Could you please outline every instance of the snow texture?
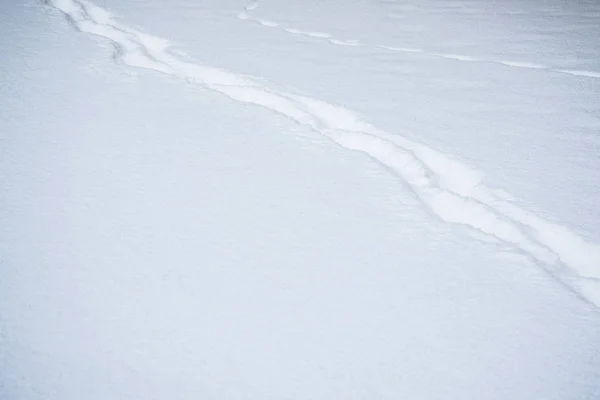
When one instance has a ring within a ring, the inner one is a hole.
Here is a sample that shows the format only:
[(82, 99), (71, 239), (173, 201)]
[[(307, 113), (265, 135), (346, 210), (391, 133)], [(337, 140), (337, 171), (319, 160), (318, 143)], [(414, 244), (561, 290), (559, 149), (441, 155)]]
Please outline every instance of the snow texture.
[(441, 0), (256, 1), (122, 0), (28, 0), (0, 3), (0, 103), (1, 184), (0, 191), (0, 399), (258, 399), (351, 399), (596, 400), (600, 398), (600, 180), (599, 171), (600, 91), (600, 6), (594, 2)]
[[(200, 84), (238, 101), (258, 105), (285, 116), (298, 123), (312, 128), (346, 149), (362, 152), (388, 168), (407, 184), (430, 211), (446, 222), (466, 225), (529, 256), (589, 301), (600, 308), (600, 245), (588, 242), (567, 228), (550, 222), (529, 211), (522, 209), (510, 201), (510, 197), (482, 184), (482, 174), (435, 150), (395, 135), (391, 135), (364, 121), (347, 109), (315, 99), (285, 93), (250, 78), (241, 77), (219, 69), (191, 62), (168, 52), (170, 45), (166, 39), (155, 37), (117, 23), (106, 11), (90, 3), (71, 0), (51, 0), (50, 4), (62, 11), (77, 29), (107, 38), (113, 42), (116, 56), (129, 66), (149, 69)], [(287, 32), (332, 40), (337, 44), (362, 45), (358, 42), (333, 39), (327, 34), (288, 30)], [(600, 76), (595, 72), (555, 70), (559, 72), (592, 77)], [(250, 19), (248, 12), (256, 8), (258, 3), (252, 3), (238, 16), (242, 19)], [(522, 63), (506, 61), (493, 61), (518, 68), (533, 68)], [(430, 54), (474, 63), (479, 60), (438, 54)], [(255, 20), (265, 26), (278, 27), (277, 23)]]
[(246, 6), (244, 10), (238, 14), (238, 19), (251, 21), (266, 27), (277, 28), (291, 34), (326, 40), (330, 43), (335, 45), (350, 46), (362, 46), (402, 53), (417, 53), (425, 55), (444, 59), (468, 62), (481, 63), (492, 63), (516, 68), (529, 69), (538, 69), (578, 76), (593, 78), (600, 78), (600, 72), (594, 71), (562, 69), (535, 63), (505, 60), (484, 59), (466, 55), (438, 53), (418, 48), (407, 48), (390, 46), (379, 44), (365, 44), (358, 40), (353, 39), (337, 38), (328, 33), (304, 31), (293, 27), (283, 28), (280, 23), (253, 17), (251, 11), (255, 10), (259, 7), (259, 2), (252, 2)]

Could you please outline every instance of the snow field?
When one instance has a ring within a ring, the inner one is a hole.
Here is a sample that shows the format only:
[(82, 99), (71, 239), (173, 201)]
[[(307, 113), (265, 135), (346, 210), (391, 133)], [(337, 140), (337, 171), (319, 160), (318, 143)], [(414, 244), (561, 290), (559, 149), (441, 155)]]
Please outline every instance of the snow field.
[[(250, 78), (240, 77), (222, 70), (193, 63), (169, 52), (169, 42), (117, 23), (105, 10), (91, 3), (68, 0), (49, 1), (53, 6), (62, 11), (79, 30), (105, 37), (113, 42), (117, 57), (129, 66), (149, 69), (200, 84), (240, 102), (258, 105), (285, 116), (297, 123), (312, 128), (346, 149), (361, 152), (390, 169), (409, 186), (428, 209), (439, 218), (450, 223), (466, 225), (500, 242), (526, 254), (590, 302), (600, 308), (600, 246), (587, 241), (565, 227), (550, 222), (513, 204), (505, 193), (490, 188), (482, 183), (482, 174), (436, 151), (398, 136), (392, 136), (363, 121), (349, 110), (314, 99), (282, 92)], [(239, 17), (250, 20), (248, 13), (258, 6), (253, 2)]]

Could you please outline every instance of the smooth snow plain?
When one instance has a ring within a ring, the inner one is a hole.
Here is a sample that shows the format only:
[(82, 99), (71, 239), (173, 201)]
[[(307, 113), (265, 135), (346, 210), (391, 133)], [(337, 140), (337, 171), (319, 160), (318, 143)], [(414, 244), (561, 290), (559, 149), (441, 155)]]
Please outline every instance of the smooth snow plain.
[(2, 279), (0, 283), (2, 398), (235, 398), (594, 399), (600, 396), (600, 229), (596, 203), (600, 200), (600, 97), (599, 7), (592, 2), (573, 5), (556, 2), (425, 1), (417, 5), (402, 1), (300, 2), (191, 2), (50, 0), (2, 6), (2, 174)]

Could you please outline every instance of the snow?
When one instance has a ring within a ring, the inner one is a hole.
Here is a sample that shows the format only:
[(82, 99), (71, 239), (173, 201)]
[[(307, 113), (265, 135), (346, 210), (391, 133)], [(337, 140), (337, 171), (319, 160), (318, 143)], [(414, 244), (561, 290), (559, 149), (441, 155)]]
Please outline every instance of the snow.
[(597, 153), (600, 122), (598, 47), (591, 34), (598, 33), (600, 10), (592, 3), (572, 6), (551, 2), (377, 2), (206, 2), (200, 6), (180, 0), (165, 5), (156, 1), (90, 2), (75, 0), (49, 0), (45, 3), (3, 4), (1, 53), (13, 55), (2, 64), (3, 177), (0, 318), (1, 398), (337, 398), (594, 399), (600, 395), (600, 231), (596, 205), (600, 196)]

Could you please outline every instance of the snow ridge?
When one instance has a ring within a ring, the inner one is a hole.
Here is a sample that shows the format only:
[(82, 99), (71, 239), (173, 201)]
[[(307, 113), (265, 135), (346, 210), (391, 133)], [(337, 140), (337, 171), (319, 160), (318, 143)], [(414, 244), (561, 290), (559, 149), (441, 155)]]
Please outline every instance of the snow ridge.
[(283, 27), (280, 23), (273, 21), (258, 18), (252, 15), (251, 11), (258, 9), (259, 5), (258, 1), (251, 1), (237, 16), (240, 20), (244, 20), (253, 22), (269, 28), (275, 28), (293, 35), (303, 36), (327, 41), (334, 45), (365, 47), (373, 48), (388, 51), (409, 54), (417, 54), (450, 60), (463, 62), (496, 64), (513, 68), (542, 70), (575, 76), (600, 79), (600, 72), (596, 71), (565, 69), (556, 68), (536, 63), (508, 60), (497, 60), (480, 58), (472, 56), (464, 55), (433, 52), (418, 48), (389, 46), (380, 44), (369, 44), (363, 43), (358, 40), (337, 38), (328, 33), (320, 32), (312, 32), (299, 29), (292, 27)]
[[(514, 204), (506, 193), (490, 188), (483, 183), (483, 174), (437, 151), (394, 134), (387, 133), (364, 121), (347, 109), (308, 97), (287, 93), (268, 86), (261, 80), (243, 77), (218, 69), (192, 62), (170, 51), (168, 40), (149, 35), (116, 22), (107, 11), (84, 0), (45, 0), (47, 4), (61, 11), (75, 28), (83, 32), (95, 34), (111, 41), (115, 49), (114, 58), (129, 66), (152, 70), (195, 83), (240, 102), (260, 106), (316, 131), (345, 149), (363, 153), (401, 179), (432, 214), (443, 221), (468, 227), (485, 235), (486, 239), (529, 258), (589, 302), (600, 308), (600, 245), (587, 241), (566, 227), (550, 222)], [(253, 3), (245, 9), (251, 10), (257, 6)]]

